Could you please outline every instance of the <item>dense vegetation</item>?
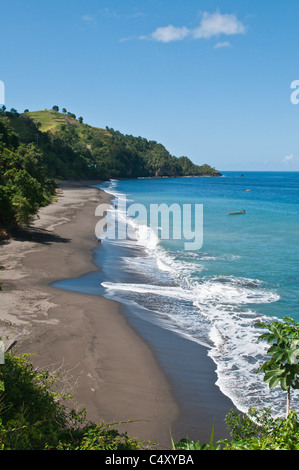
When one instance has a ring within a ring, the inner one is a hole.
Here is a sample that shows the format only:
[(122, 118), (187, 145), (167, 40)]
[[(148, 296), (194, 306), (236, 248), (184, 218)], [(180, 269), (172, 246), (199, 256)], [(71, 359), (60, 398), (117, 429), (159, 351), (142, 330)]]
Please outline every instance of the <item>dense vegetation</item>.
[(162, 144), (139, 137), (124, 135), (113, 129), (99, 129), (83, 123), (83, 117), (77, 117), (65, 109), (60, 114), (58, 106), (53, 106), (52, 110), (18, 113), (14, 108), (9, 111), (3, 106), (0, 110), (0, 230), (9, 229), (16, 225), (26, 224), (37, 211), (39, 207), (49, 203), (54, 193), (55, 184), (53, 180), (82, 179), (97, 179), (149, 177), (199, 175), (219, 176), (218, 171), (205, 164), (201, 166), (195, 165), (186, 157), (177, 158), (171, 155)]
[[(43, 151), (47, 154), (52, 143), (56, 143), (55, 152), (63, 144), (63, 152), (58, 154), (60, 160), (67, 148), (72, 155), (71, 160), (75, 159), (77, 164), (81, 163), (80, 171), (84, 170), (83, 175), (102, 179), (117, 178), (134, 178), (138, 177), (207, 175), (212, 176), (219, 176), (219, 172), (206, 164), (200, 166), (193, 164), (189, 158), (185, 157), (178, 158), (171, 155), (162, 144), (139, 137), (135, 137), (131, 135), (125, 135), (111, 128), (102, 129), (93, 127), (87, 124), (83, 124), (83, 118), (79, 116), (78, 121), (75, 115), (63, 109), (61, 114), (55, 105), (51, 111), (26, 112), (21, 116), (34, 122), (43, 135), (39, 137)], [(74, 171), (73, 165), (71, 168), (60, 168), (53, 176), (57, 178), (65, 178), (69, 177), (68, 171)], [(27, 129), (26, 136), (22, 131), (21, 136), (27, 140), (35, 139), (36, 131), (30, 136)], [(47, 147), (44, 146), (47, 141)], [(16, 117), (15, 113), (12, 118)]]
[[(120, 433), (114, 424), (86, 422), (84, 409), (77, 413), (63, 403), (70, 397), (53, 391), (53, 387), (58, 378), (58, 374), (36, 370), (25, 355), (19, 358), (6, 351), (4, 364), (0, 366), (0, 450), (21, 450), (25, 449), (38, 450), (132, 450), (151, 448), (153, 444), (136, 440), (129, 437), (126, 432)], [(224, 439), (214, 443), (213, 438), (214, 429), (212, 428), (210, 443), (202, 444), (184, 439), (175, 445), (172, 441), (173, 450), (299, 450), (299, 425), (296, 411), (288, 409), (286, 418), (273, 418), (270, 409), (259, 409), (251, 408), (247, 413), (242, 414), (233, 409), (228, 413), (225, 421), (232, 437), (232, 440)], [(269, 383), (269, 365), (274, 372), (280, 369), (281, 388), (286, 391), (290, 388), (297, 389), (299, 374), (298, 358), (299, 324), (286, 317), (284, 322), (273, 322), (268, 325), (261, 324), (270, 331), (259, 336), (272, 344), (268, 351), (271, 359), (265, 363), (264, 380)], [(292, 375), (285, 384), (284, 376), (289, 377), (290, 366), (292, 366)], [(270, 388), (277, 386), (279, 382), (273, 381), (271, 375)]]
[(32, 143), (22, 144), (18, 137), (9, 124), (7, 119), (0, 120), (0, 233), (0, 238), (4, 229), (10, 229), (14, 226), (28, 224), (31, 216), (37, 212), (40, 206), (47, 205), (50, 201), (55, 191), (56, 184), (53, 179), (48, 178), (43, 155), (38, 147)]
[(0, 395), (0, 450), (124, 450), (129, 449), (134, 450), (144, 448), (146, 443), (131, 439), (126, 432), (120, 433), (113, 424), (101, 423), (97, 424), (85, 421), (85, 409), (78, 413), (66, 407), (63, 402), (68, 396), (61, 396), (56, 392), (52, 391), (53, 384), (57, 379), (56, 374), (51, 374), (47, 371), (37, 371), (27, 360), (26, 356), (13, 356), (9, 353), (5, 353), (5, 364), (0, 367), (0, 386), (2, 383), (2, 391)]
[(292, 409), (287, 418), (273, 418), (270, 409), (266, 408), (259, 410), (255, 408), (250, 408), (246, 414), (239, 414), (236, 410), (232, 409), (228, 414), (225, 421), (233, 439), (223, 439), (213, 443), (213, 434), (214, 430), (212, 430), (210, 442), (206, 444), (200, 444), (200, 441), (195, 442), (183, 439), (177, 444), (173, 444), (173, 448), (177, 450), (241, 450), (299, 450), (299, 425), (296, 412)]

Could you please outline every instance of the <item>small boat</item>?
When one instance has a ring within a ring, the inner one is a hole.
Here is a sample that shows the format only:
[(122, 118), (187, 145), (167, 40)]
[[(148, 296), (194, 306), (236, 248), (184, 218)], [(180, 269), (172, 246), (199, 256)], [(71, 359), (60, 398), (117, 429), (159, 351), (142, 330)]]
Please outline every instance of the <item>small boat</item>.
[(246, 212), (245, 210), (242, 210), (238, 211), (234, 211), (227, 213), (230, 215), (234, 215), (245, 214)]

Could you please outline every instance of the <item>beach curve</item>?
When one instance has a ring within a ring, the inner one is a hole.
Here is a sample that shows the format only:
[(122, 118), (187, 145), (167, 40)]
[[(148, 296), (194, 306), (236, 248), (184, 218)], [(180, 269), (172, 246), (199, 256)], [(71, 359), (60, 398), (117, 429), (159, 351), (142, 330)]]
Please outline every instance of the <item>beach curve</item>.
[(8, 342), (16, 341), (15, 349), (17, 354), (26, 353), (33, 354), (31, 360), (37, 368), (63, 368), (71, 375), (73, 384), (73, 405), (87, 410), (87, 418), (95, 422), (103, 421), (115, 423), (133, 421), (124, 426), (130, 436), (157, 442), (160, 448), (170, 448), (170, 431), (179, 414), (177, 403), (173, 397), (170, 385), (149, 347), (128, 324), (121, 312), (121, 304), (102, 297), (60, 290), (50, 286), (55, 280), (75, 277), (100, 268), (93, 264), (92, 250), (97, 244), (95, 233), (95, 209), (99, 203), (110, 203), (110, 195), (92, 185), (100, 182), (60, 181), (56, 201), (40, 210), (37, 217), (28, 228), (20, 231), (10, 240), (1, 245), (1, 260), (0, 281), (4, 287), (1, 296), (1, 337), (8, 337)]

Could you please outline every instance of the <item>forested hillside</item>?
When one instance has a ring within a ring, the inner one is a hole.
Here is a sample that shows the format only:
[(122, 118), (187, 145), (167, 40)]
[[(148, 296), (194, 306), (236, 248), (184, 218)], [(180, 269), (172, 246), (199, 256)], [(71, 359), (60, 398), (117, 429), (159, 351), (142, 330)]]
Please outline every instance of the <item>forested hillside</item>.
[(48, 204), (55, 191), (55, 180), (70, 179), (95, 179), (106, 180), (112, 178), (125, 178), (174, 176), (220, 176), (219, 172), (206, 164), (199, 166), (192, 163), (190, 159), (184, 156), (179, 158), (171, 155), (162, 144), (139, 137), (125, 135), (111, 128), (96, 128), (84, 123), (82, 117), (77, 118), (65, 109), (60, 112), (58, 106), (53, 106), (52, 110), (19, 113), (14, 109), (7, 111), (5, 107), (0, 108), (0, 228), (8, 229), (15, 225), (26, 224), (42, 205)]
[(16, 226), (25, 225), (30, 221), (30, 217), (36, 213), (40, 207), (48, 204), (55, 192), (56, 184), (54, 180), (48, 177), (45, 161), (45, 157), (37, 145), (31, 143), (25, 144), (21, 144), (18, 136), (13, 130), (10, 125), (9, 118), (0, 119), (0, 238), (7, 235), (7, 231)]

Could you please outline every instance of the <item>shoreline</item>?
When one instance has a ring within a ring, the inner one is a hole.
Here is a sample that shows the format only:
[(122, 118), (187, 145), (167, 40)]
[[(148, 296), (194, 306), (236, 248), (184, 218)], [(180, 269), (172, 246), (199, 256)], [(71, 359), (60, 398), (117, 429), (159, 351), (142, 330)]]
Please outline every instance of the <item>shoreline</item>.
[(124, 305), (117, 301), (103, 297), (66, 290), (51, 286), (58, 280), (75, 279), (87, 274), (101, 271), (101, 266), (95, 262), (94, 250), (99, 247), (95, 237), (95, 208), (100, 203), (110, 203), (113, 196), (98, 188), (89, 186), (100, 182), (61, 182), (57, 201), (39, 211), (39, 216), (28, 230), (21, 231), (16, 238), (0, 246), (1, 260), (0, 280), (3, 284), (1, 311), (1, 319), (12, 323), (7, 330), (17, 337), (16, 353), (34, 353), (30, 360), (39, 368), (53, 370), (61, 369), (74, 398), (71, 406), (78, 409), (86, 408), (88, 419), (94, 422), (103, 421), (117, 423), (125, 421), (134, 421), (117, 428), (127, 431), (129, 436), (158, 443), (158, 448), (171, 449), (170, 434), (176, 442), (184, 437), (204, 443), (209, 441), (212, 426), (215, 421), (215, 440), (229, 436), (223, 419), (234, 405), (221, 392), (216, 384), (215, 363), (208, 357), (206, 348), (153, 325), (144, 324)]
[(146, 441), (157, 442), (158, 448), (170, 449), (170, 431), (179, 413), (178, 406), (173, 397), (170, 384), (149, 347), (128, 324), (122, 313), (122, 307), (118, 302), (101, 297), (65, 291), (52, 287), (52, 283), (58, 279), (72, 278), (100, 269), (93, 262), (92, 250), (97, 244), (94, 231), (95, 225), (95, 209), (99, 203), (109, 203), (112, 196), (99, 189), (90, 186), (99, 182), (61, 182), (57, 201), (39, 210), (39, 216), (28, 229), (19, 231), (13, 239), (3, 242), (0, 247), (1, 259), (0, 282), (4, 283), (1, 295), (1, 314), (0, 335), (9, 337), (6, 346), (16, 340), (15, 352), (33, 354), (30, 360), (39, 369), (60, 370), (68, 388), (72, 390), (73, 400), (70, 404), (74, 409), (87, 409), (87, 419), (94, 422), (103, 421), (113, 423), (133, 421), (117, 428), (127, 431), (129, 436)]

